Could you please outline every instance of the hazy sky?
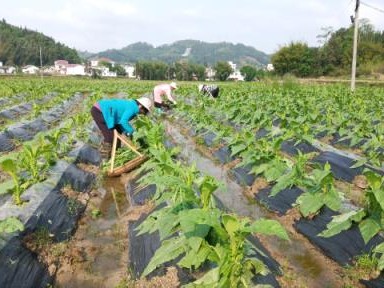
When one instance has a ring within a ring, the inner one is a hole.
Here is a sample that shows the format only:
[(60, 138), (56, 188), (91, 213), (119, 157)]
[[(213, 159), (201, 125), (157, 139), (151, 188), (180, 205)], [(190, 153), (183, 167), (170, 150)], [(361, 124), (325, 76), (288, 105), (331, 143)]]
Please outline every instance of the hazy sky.
[[(245, 44), (267, 53), (274, 53), (282, 46), (294, 41), (303, 41), (312, 46), (319, 46), (317, 35), (322, 34), (322, 28), (331, 26), (334, 30), (350, 26), (350, 15), (354, 14), (355, 0), (214, 0), (89, 0), (3, 0), (0, 7), (0, 18), (4, 18), (9, 24), (28, 28), (45, 34), (73, 48), (97, 52), (113, 48), (119, 49), (139, 41), (150, 43), (156, 46), (180, 40), (191, 39), (209, 42), (228, 42)], [(360, 10), (360, 18), (368, 18), (376, 30), (384, 30), (384, 0), (363, 0)]]

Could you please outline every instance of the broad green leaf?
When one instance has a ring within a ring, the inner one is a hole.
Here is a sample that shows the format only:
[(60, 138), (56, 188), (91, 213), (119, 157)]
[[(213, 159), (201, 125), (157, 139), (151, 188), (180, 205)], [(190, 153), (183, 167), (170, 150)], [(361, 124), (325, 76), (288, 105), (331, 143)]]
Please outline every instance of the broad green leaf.
[(238, 219), (234, 216), (229, 214), (226, 214), (222, 216), (224, 226), (229, 235), (233, 236), (235, 232), (239, 230), (240, 228), (240, 224)]
[(360, 159), (354, 163), (355, 164), (350, 167), (352, 169), (357, 168), (362, 166), (368, 162), (368, 160), (363, 158), (364, 159)]
[(341, 232), (350, 228), (353, 222), (353, 221), (358, 222), (360, 222), (363, 217), (365, 216), (365, 210), (361, 209), (357, 211), (351, 211), (347, 213), (339, 215), (333, 217), (332, 221), (327, 224), (327, 229), (322, 232), (318, 234), (318, 236), (325, 237), (331, 237)]
[(323, 194), (323, 200), (325, 205), (334, 211), (338, 211), (340, 209), (341, 205), (341, 199), (337, 191), (332, 186), (331, 188), (327, 193)]
[(283, 175), (277, 179), (277, 183), (273, 186), (269, 195), (271, 197), (275, 196), (276, 195), (281, 191), (289, 187), (293, 184), (292, 174), (290, 173), (288, 174)]
[(207, 245), (202, 245), (198, 251), (190, 250), (186, 253), (186, 255), (177, 263), (182, 267), (187, 268), (191, 268), (195, 269), (200, 267), (200, 265), (204, 263), (208, 258), (208, 257), (211, 252), (211, 248)]
[(360, 231), (365, 243), (368, 243), (370, 239), (372, 239), (381, 229), (380, 225), (374, 220), (370, 218), (368, 218), (359, 223), (359, 227)]
[(172, 238), (168, 240), (164, 240), (161, 245), (155, 253), (151, 260), (143, 272), (142, 277), (146, 276), (153, 271), (159, 266), (164, 263), (172, 260), (176, 258), (180, 255), (185, 252), (185, 248), (186, 240), (184, 237), (180, 237), (176, 238)]
[(262, 219), (260, 219), (255, 221), (252, 225), (245, 229), (249, 231), (250, 232), (263, 234), (268, 235), (275, 235), (283, 239), (288, 240), (289, 240), (289, 237), (286, 231), (282, 225), (278, 222), (274, 220)]
[(11, 159), (7, 159), (2, 162), (1, 162), (0, 166), (2, 170), (12, 175), (15, 175), (17, 172), (17, 165), (15, 161)]
[(372, 190), (378, 190), (381, 188), (382, 182), (382, 177), (372, 171), (368, 170), (364, 172), (364, 174), (367, 178), (368, 185), (370, 186)]
[(22, 222), (18, 219), (15, 217), (9, 217), (1, 221), (0, 222), (0, 233), (12, 233), (16, 231), (22, 231), (24, 230), (24, 226)]
[(188, 288), (193, 288), (198, 287), (202, 288), (203, 287), (205, 288), (216, 287), (218, 282), (219, 282), (219, 278), (220, 272), (219, 267), (217, 267), (210, 270), (206, 273), (203, 276), (192, 283), (188, 284), (183, 287)]
[(306, 192), (301, 195), (297, 198), (296, 203), (299, 204), (299, 208), (302, 215), (306, 217), (310, 215), (311, 214), (315, 214), (324, 205), (323, 200), (323, 195), (320, 193), (310, 193)]
[(375, 253), (379, 253), (384, 254), (384, 242), (382, 243), (381, 243), (374, 248), (373, 251)]
[(245, 150), (247, 147), (246, 145), (241, 143), (242, 144), (233, 145), (230, 147), (232, 152), (231, 155), (232, 156), (234, 156)]

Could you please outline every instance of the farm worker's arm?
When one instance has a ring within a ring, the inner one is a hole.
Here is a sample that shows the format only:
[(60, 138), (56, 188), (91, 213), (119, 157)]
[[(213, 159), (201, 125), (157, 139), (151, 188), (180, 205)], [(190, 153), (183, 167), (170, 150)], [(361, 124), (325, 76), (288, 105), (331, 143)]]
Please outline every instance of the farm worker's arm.
[(124, 133), (129, 134), (131, 135), (134, 131), (134, 129), (130, 123), (129, 122), (132, 118), (136, 116), (139, 111), (138, 112), (138, 107), (136, 112), (136, 109), (127, 109), (122, 116), (119, 124), (122, 126), (123, 130)]
[(170, 87), (167, 89), (166, 90), (166, 94), (169, 100), (170, 101), (174, 104), (176, 104), (176, 102), (172, 96), (172, 92), (170, 91), (172, 91)]

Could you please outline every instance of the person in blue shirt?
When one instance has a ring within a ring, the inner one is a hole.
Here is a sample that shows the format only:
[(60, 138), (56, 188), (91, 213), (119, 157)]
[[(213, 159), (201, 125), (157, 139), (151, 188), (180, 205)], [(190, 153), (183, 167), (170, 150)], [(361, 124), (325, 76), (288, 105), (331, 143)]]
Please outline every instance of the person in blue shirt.
[(94, 104), (91, 110), (91, 114), (96, 124), (103, 134), (104, 140), (101, 150), (101, 154), (104, 156), (109, 155), (111, 151), (113, 139), (113, 129), (116, 129), (120, 133), (130, 136), (135, 130), (129, 122), (139, 114), (147, 114), (152, 109), (152, 101), (146, 97), (142, 97), (135, 100), (133, 99), (125, 100), (127, 99), (103, 99)]

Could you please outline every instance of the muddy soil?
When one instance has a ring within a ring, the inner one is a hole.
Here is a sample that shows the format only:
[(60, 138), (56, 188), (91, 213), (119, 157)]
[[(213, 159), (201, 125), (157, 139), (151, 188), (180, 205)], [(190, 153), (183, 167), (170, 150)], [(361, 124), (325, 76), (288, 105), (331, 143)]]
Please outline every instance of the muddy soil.
[[(53, 243), (47, 231), (40, 231), (31, 235), (25, 239), (26, 245), (38, 254), (41, 261), (47, 264), (50, 273), (56, 276), (55, 288), (88, 288), (135, 287), (139, 288), (150, 287), (178, 287), (179, 283), (176, 269), (170, 267), (163, 277), (155, 277), (149, 281), (145, 280), (133, 280), (128, 270), (128, 221), (135, 221), (144, 213), (149, 213), (154, 207), (151, 202), (141, 206), (131, 207), (127, 199), (124, 187), (124, 183), (135, 176), (134, 172), (117, 178), (105, 178), (101, 181), (100, 186), (90, 192), (86, 210), (78, 224), (78, 228), (74, 236), (69, 241), (61, 243)], [(80, 199), (78, 193), (65, 188), (62, 192), (68, 197)], [(87, 197), (81, 196), (82, 200)]]

